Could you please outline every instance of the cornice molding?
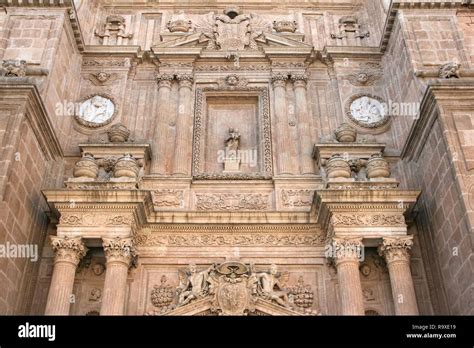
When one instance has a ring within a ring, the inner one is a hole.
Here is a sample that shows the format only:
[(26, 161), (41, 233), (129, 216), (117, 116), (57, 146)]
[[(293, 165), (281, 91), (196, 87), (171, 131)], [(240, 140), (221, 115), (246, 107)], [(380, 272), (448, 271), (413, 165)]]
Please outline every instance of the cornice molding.
[(43, 153), (48, 160), (52, 160), (63, 157), (63, 152), (41, 97), (33, 79), (28, 77), (24, 78), (19, 78), (15, 77), (11, 78), (0, 78), (0, 98), (11, 105), (16, 104), (23, 109)]
[(440, 105), (444, 107), (449, 104), (451, 108), (462, 107), (464, 102), (472, 101), (474, 93), (474, 79), (469, 79), (453, 79), (443, 80), (439, 79), (429, 85), (422, 100), (418, 119), (413, 124), (404, 147), (401, 154), (401, 159), (407, 159), (411, 161), (417, 161), (431, 132), (432, 127), (434, 123), (438, 118), (440, 114)]

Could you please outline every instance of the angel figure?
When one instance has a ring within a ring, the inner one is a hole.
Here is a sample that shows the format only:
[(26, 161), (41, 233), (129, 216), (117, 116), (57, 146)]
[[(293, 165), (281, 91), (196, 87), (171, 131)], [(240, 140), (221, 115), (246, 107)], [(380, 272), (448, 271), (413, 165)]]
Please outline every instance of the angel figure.
[(183, 271), (179, 271), (179, 275), (180, 283), (178, 287), (179, 298), (178, 303), (179, 306), (183, 306), (189, 303), (193, 300), (204, 296), (208, 293), (209, 289), (209, 281), (210, 273), (215, 270), (216, 266), (215, 264), (206, 269), (202, 271), (198, 271), (195, 264), (189, 264), (189, 272)]
[(252, 278), (256, 279), (257, 292), (262, 294), (263, 297), (276, 302), (282, 306), (289, 308), (290, 306), (288, 296), (288, 292), (285, 288), (285, 285), (288, 280), (289, 275), (288, 272), (278, 273), (277, 265), (272, 264), (269, 272), (254, 273), (252, 269)]

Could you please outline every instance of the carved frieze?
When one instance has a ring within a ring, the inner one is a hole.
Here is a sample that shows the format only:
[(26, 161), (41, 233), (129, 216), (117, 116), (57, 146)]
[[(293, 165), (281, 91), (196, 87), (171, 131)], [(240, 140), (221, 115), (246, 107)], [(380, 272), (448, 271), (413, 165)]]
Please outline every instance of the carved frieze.
[(314, 192), (313, 190), (281, 190), (281, 194), (282, 202), (283, 206), (288, 207), (301, 207), (310, 206), (313, 200)]
[(184, 204), (184, 190), (166, 189), (158, 190), (151, 191), (154, 206), (160, 208), (182, 208)]
[(65, 226), (112, 226), (131, 225), (133, 222), (133, 214), (111, 214), (109, 215), (101, 213), (86, 213), (82, 214), (76, 213), (62, 213), (60, 219), (60, 225)]
[(206, 211), (232, 211), (236, 210), (241, 211), (250, 210), (248, 211), (263, 210), (269, 210), (269, 194), (255, 194), (247, 193), (249, 194), (233, 193), (204, 193), (202, 194), (196, 194), (196, 203), (195, 205), (197, 210)]
[(353, 214), (336, 214), (332, 216), (331, 221), (332, 226), (406, 226), (404, 216), (400, 214), (396, 215), (390, 214), (371, 214), (373, 215), (352, 213)]
[(244, 233), (240, 232), (235, 234), (215, 233), (191, 233), (169, 234), (143, 234), (136, 236), (136, 240), (137, 246), (150, 247), (174, 246), (181, 247), (212, 246), (323, 246), (326, 238), (322, 233), (309, 233), (305, 234), (299, 233), (268, 233), (263, 234), (249, 233)]

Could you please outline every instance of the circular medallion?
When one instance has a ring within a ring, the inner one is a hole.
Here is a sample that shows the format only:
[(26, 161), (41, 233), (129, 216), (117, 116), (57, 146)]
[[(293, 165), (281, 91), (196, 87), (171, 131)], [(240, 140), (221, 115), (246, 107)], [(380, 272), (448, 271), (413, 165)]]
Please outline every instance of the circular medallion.
[(346, 113), (350, 120), (357, 125), (364, 128), (377, 128), (386, 124), (389, 120), (389, 116), (383, 100), (379, 97), (370, 95), (357, 95), (350, 98), (346, 106)]
[(117, 113), (117, 109), (115, 104), (111, 97), (105, 95), (101, 95), (97, 95), (89, 96), (81, 102), (79, 108), (78, 113), (76, 116), (76, 120), (81, 124), (87, 127), (96, 128), (109, 124), (113, 119)]

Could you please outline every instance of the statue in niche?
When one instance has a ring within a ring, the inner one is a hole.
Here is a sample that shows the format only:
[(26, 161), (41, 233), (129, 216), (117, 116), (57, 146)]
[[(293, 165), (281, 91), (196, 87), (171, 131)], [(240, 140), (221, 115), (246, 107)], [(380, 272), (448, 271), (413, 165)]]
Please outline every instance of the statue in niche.
[(241, 135), (240, 135), (239, 131), (233, 128), (229, 128), (229, 134), (225, 141), (226, 148), (225, 152), (224, 173), (240, 172), (240, 161), (238, 153), (240, 142)]
[(277, 265), (272, 264), (269, 272), (265, 272), (257, 273), (253, 271), (253, 266), (251, 266), (252, 277), (255, 277), (257, 287), (256, 289), (257, 293), (264, 298), (269, 300), (274, 301), (280, 305), (285, 307), (290, 308), (290, 305), (288, 295), (288, 291), (283, 289), (287, 288), (285, 285), (290, 275), (286, 272), (282, 274), (278, 273)]
[(210, 288), (210, 284), (209, 279), (211, 272), (215, 271), (216, 265), (214, 264), (206, 269), (202, 271), (198, 271), (196, 264), (189, 264), (189, 271), (179, 271), (180, 283), (177, 290), (179, 294), (178, 306), (183, 306), (195, 299), (201, 298), (205, 296), (209, 293)]

